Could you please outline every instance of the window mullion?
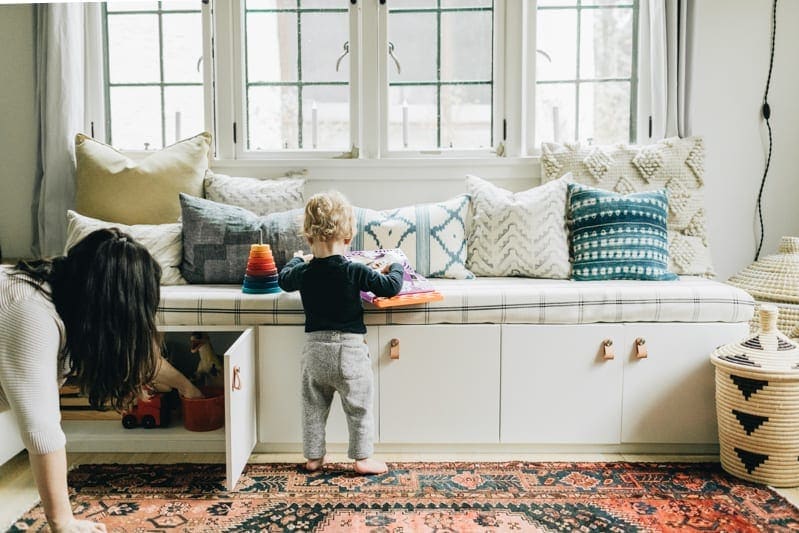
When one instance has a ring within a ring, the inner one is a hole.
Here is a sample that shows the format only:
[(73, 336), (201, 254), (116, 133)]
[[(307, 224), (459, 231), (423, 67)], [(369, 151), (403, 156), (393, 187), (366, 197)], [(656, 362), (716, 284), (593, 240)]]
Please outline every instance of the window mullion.
[[(212, 9), (210, 4), (202, 3), (203, 60), (203, 91), (204, 127), (206, 131), (212, 132), (216, 131), (216, 119), (214, 91), (214, 71), (215, 67), (213, 46), (214, 36), (212, 18)], [(212, 153), (218, 153), (218, 139), (213, 135)]]
[(350, 144), (352, 157), (356, 157), (357, 152), (353, 148), (360, 148), (361, 144), (360, 135), (362, 128), (360, 121), (363, 116), (361, 102), (361, 88), (363, 77), (362, 55), (361, 51), (362, 35), (361, 12), (360, 3), (350, 4), (349, 15), (349, 51), (350, 73), (349, 85), (350, 89)]
[(361, 115), (360, 122), (362, 129), (361, 137), (362, 141), (361, 158), (378, 158), (387, 150), (388, 88), (386, 67), (387, 49), (387, 6), (375, 1), (364, 1), (359, 3), (362, 15), (361, 25), (362, 29), (361, 54), (362, 75), (361, 96)]
[(85, 104), (84, 131), (97, 139), (107, 142), (105, 117), (106, 113), (105, 104), (107, 100), (105, 90), (105, 61), (104, 52), (105, 48), (103, 31), (104, 19), (102, 6), (97, 3), (87, 3), (84, 7), (84, 14), (86, 21), (86, 31), (84, 48), (86, 69), (85, 70), (85, 82), (86, 88), (84, 100)]
[[(215, 102), (216, 122), (216, 137), (217, 159), (234, 159), (239, 158), (245, 144), (246, 125), (243, 120), (242, 100), (245, 96), (242, 86), (242, 44), (244, 29), (241, 14), (243, 0), (222, 0), (213, 2), (214, 15), (213, 19), (214, 41), (214, 79), (213, 94)], [(234, 144), (234, 122), (237, 122), (236, 132), (237, 142)]]

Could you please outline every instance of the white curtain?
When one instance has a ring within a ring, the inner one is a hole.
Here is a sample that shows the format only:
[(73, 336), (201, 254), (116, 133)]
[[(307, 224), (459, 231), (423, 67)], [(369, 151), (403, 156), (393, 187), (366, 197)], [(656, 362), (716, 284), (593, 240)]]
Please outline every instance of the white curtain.
[[(35, 4), (36, 44), (36, 107), (39, 130), (38, 149), (38, 164), (33, 203), (34, 229), (33, 256), (53, 256), (63, 253), (66, 235), (66, 210), (74, 206), (75, 176), (74, 139), (76, 133), (86, 131), (87, 118), (86, 105), (88, 97), (97, 98), (96, 83), (92, 84), (87, 80), (96, 80), (100, 64), (96, 60), (97, 51), (94, 46), (87, 46), (89, 32), (85, 31), (89, 24), (99, 25), (99, 4), (67, 3)], [(87, 57), (91, 59), (91, 67), (87, 67)]]
[(685, 137), (691, 135), (689, 112), (690, 84), (688, 76), (691, 54), (693, 14), (694, 8), (693, 0), (648, 0), (649, 16), (650, 46), (650, 106), (652, 121), (651, 139), (657, 139), (673, 136)]

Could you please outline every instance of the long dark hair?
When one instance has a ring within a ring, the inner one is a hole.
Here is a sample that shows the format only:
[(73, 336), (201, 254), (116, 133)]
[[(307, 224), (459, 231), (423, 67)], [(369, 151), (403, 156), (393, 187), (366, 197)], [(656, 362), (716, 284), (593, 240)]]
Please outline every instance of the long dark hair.
[[(89, 234), (70, 249), (66, 256), (16, 264), (16, 274), (33, 280), (33, 285), (49, 296), (65, 326), (66, 346), (60, 356), (84, 393), (88, 394), (90, 404), (96, 408), (107, 404), (118, 410), (125, 409), (140, 391), (142, 386), (152, 381), (157, 370), (160, 343), (155, 321), (155, 314), (159, 302), (161, 269), (146, 248), (121, 231), (113, 228), (97, 230)], [(42, 283), (49, 283), (49, 292)]]

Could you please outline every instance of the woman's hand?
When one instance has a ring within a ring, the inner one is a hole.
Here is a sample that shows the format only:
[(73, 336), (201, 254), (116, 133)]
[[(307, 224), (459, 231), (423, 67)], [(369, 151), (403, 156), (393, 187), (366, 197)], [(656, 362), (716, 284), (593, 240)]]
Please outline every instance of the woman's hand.
[(185, 398), (190, 399), (202, 398), (205, 396), (200, 389), (190, 382), (187, 384), (177, 387), (179, 395)]
[(177, 389), (180, 395), (187, 398), (200, 398), (204, 397), (203, 393), (187, 378), (179, 371), (175, 368), (164, 358), (160, 356), (156, 374), (154, 380), (157, 386), (165, 385), (172, 388)]

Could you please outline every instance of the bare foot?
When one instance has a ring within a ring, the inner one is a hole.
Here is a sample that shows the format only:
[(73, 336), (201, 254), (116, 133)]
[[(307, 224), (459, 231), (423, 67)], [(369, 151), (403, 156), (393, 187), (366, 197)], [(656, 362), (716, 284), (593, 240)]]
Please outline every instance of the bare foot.
[(320, 469), (326, 461), (327, 456), (323, 456), (322, 458), (314, 459), (308, 459), (305, 465), (306, 471), (313, 472)]
[(371, 458), (366, 458), (355, 461), (354, 470), (360, 474), (379, 474), (386, 473), (388, 470), (387, 466), (384, 462)]

